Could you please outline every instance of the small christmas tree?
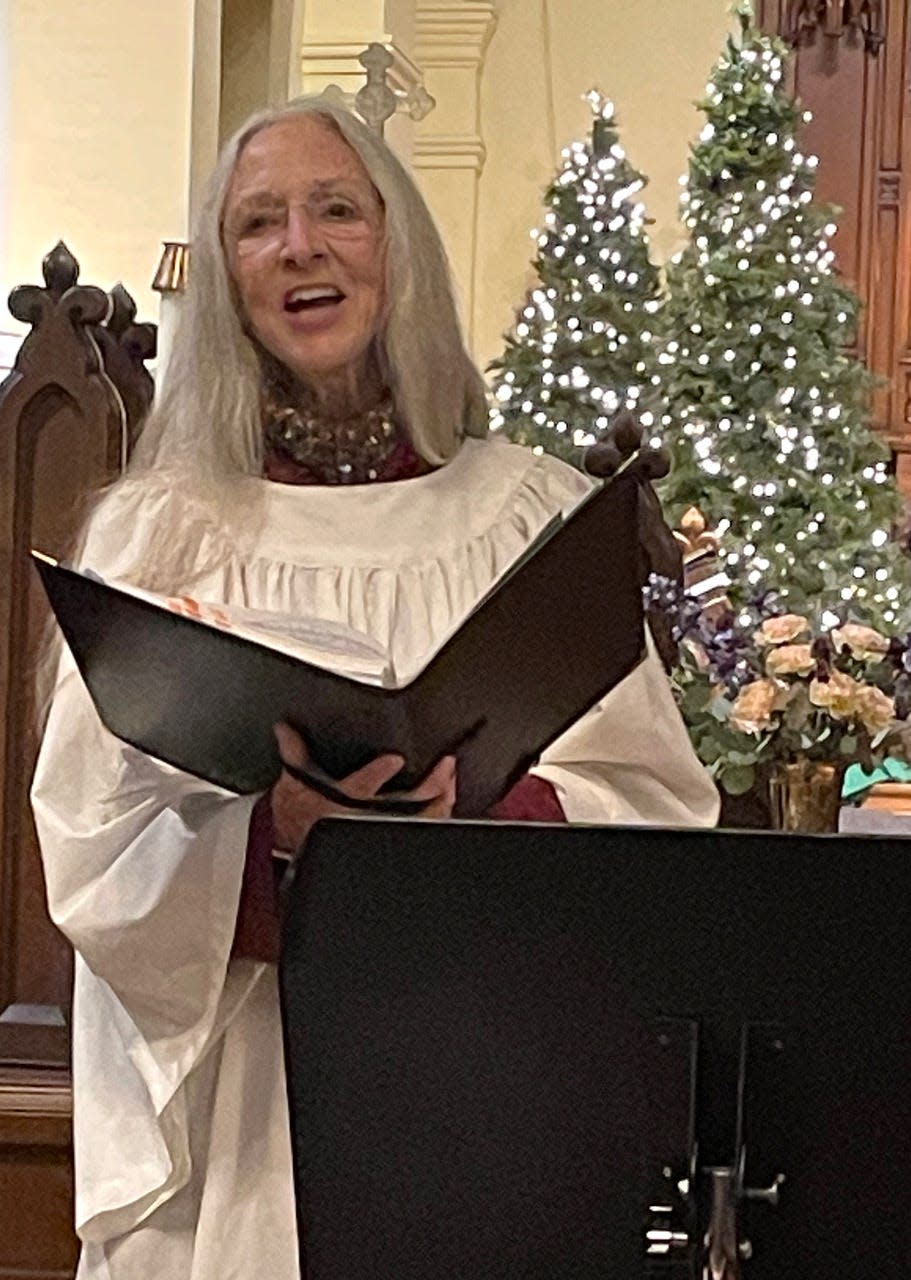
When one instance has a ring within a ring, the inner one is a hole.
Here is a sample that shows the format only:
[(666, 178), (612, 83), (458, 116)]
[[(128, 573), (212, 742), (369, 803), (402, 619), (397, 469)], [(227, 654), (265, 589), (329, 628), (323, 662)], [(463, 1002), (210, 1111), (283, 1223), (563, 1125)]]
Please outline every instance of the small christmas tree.
[(817, 159), (802, 153), (795, 137), (802, 111), (783, 86), (787, 47), (757, 30), (748, 6), (739, 6), (741, 39), (730, 38), (700, 105), (708, 120), (692, 151), (681, 206), (690, 241), (668, 268), (669, 302), (663, 310), (659, 381), (666, 405), (662, 433), (675, 465), (661, 492), (669, 518), (675, 522), (689, 504), (697, 504), (724, 532), (727, 567), (742, 600), (772, 589), (785, 609), (866, 616), (893, 625), (908, 594), (911, 561), (889, 537), (902, 505), (889, 473), (887, 451), (865, 424), (872, 377), (846, 349), (856, 329), (858, 299), (835, 275), (830, 240), (836, 229), (831, 210), (812, 203)]
[(624, 407), (647, 412), (653, 361), (650, 329), (660, 298), (660, 278), (649, 257), (644, 204), (637, 198), (646, 181), (630, 164), (619, 141), (613, 105), (594, 91), (587, 96), (594, 116), (589, 142), (577, 142), (563, 151), (563, 169), (546, 191), (544, 229), (534, 232), (539, 252), (533, 264), (541, 282), (528, 294), (502, 357), (492, 364), (496, 402), (491, 425), (515, 440), (579, 462), (584, 448), (598, 440), (616, 411)]

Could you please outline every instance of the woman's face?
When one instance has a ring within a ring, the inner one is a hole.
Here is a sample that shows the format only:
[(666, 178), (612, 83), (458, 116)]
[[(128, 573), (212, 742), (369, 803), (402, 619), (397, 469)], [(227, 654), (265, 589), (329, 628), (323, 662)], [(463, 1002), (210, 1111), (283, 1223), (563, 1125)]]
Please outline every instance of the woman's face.
[(319, 119), (304, 115), (284, 119), (257, 132), (241, 152), (230, 184), (223, 212), (223, 235), (229, 269), (235, 281), (247, 323), (263, 346), (312, 387), (357, 377), (366, 366), (370, 344), (377, 334), (384, 298), (384, 219), (382, 203), (358, 156), (334, 129)]

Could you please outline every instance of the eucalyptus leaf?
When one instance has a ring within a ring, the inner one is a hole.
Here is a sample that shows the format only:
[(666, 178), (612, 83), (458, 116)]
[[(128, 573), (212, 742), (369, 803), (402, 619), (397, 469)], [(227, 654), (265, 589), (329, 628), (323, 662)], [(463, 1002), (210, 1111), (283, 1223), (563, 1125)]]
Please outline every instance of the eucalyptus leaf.
[(813, 708), (806, 690), (803, 686), (799, 686), (786, 707), (783, 718), (783, 722), (789, 730), (800, 731), (807, 724), (813, 712)]
[(755, 769), (749, 765), (741, 765), (725, 769), (720, 778), (721, 784), (726, 792), (733, 796), (744, 794), (750, 790), (754, 783), (756, 775)]

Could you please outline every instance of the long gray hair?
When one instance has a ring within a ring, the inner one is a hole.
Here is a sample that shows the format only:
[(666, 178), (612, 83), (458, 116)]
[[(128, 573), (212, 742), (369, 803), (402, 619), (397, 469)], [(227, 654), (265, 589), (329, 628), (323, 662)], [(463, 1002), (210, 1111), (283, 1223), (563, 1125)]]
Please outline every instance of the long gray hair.
[(385, 205), (386, 297), (377, 353), (401, 420), (417, 453), (429, 462), (440, 465), (452, 459), (464, 435), (486, 435), (488, 418), (485, 383), (464, 347), (445, 250), (430, 213), (410, 176), (389, 148), (351, 113), (320, 98), (303, 98), (253, 116), (226, 144), (211, 180), (194, 239), (189, 283), (163, 384), (137, 448), (134, 467), (175, 470), (206, 483), (262, 474), (261, 371), (257, 352), (244, 331), (224, 253), (221, 224), (227, 192), (241, 151), (254, 135), (278, 121), (300, 115), (315, 115), (337, 130), (357, 154)]

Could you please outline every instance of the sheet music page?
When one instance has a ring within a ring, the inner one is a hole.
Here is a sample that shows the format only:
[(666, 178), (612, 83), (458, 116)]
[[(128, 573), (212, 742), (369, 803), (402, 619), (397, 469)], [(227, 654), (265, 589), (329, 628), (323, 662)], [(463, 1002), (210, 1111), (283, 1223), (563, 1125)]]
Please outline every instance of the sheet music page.
[(338, 622), (197, 600), (189, 595), (163, 596), (121, 581), (107, 581), (88, 569), (85, 575), (127, 594), (206, 626), (225, 631), (277, 651), (363, 682), (385, 686), (395, 685), (395, 675), (390, 656), (380, 644), (364, 633)]

